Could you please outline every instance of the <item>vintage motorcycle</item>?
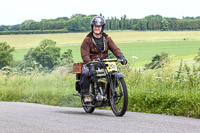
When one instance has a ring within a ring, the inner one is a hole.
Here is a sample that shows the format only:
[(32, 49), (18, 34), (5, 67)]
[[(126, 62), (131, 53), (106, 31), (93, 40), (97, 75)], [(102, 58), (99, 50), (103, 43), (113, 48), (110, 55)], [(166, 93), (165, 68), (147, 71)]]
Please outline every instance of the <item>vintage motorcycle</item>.
[(120, 73), (117, 69), (117, 63), (121, 62), (123, 60), (117, 59), (106, 59), (102, 60), (98, 59), (87, 63), (88, 64), (83, 64), (90, 66), (90, 69), (94, 69), (97, 71), (91, 76), (90, 77), (90, 88), (89, 90), (92, 101), (91, 103), (84, 103), (84, 98), (82, 90), (80, 84), (80, 73), (76, 73), (76, 85), (75, 83), (76, 90), (80, 94), (73, 94), (73, 95), (82, 97), (81, 98), (82, 106), (86, 113), (92, 113), (95, 109), (96, 107), (111, 106), (111, 108), (113, 112), (116, 116), (122, 116), (126, 113), (128, 102), (128, 94), (126, 84), (124, 80), (124, 75)]

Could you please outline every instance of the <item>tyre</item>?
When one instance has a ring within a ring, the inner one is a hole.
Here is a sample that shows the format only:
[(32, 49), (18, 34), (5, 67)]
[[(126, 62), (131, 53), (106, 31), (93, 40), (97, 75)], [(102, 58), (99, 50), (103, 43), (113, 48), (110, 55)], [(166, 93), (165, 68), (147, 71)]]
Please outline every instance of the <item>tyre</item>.
[(85, 99), (81, 98), (82, 106), (86, 113), (93, 113), (95, 109), (95, 107), (89, 107), (90, 105), (89, 106), (85, 106), (86, 104), (85, 105), (84, 100)]
[[(95, 107), (88, 107), (90, 106), (94, 106), (90, 103), (91, 104), (85, 104), (84, 101), (84, 97), (82, 92), (81, 91), (82, 97), (81, 95), (81, 100), (82, 106), (86, 113), (93, 113), (95, 109)], [(91, 92), (91, 86), (90, 88), (90, 94)], [(88, 106), (87, 107), (87, 105), (88, 105)]]
[(126, 112), (128, 104), (128, 95), (127, 88), (125, 82), (123, 78), (114, 78), (113, 81), (114, 94), (112, 94), (111, 88), (109, 92), (110, 96), (110, 102), (113, 113), (117, 116), (123, 116)]

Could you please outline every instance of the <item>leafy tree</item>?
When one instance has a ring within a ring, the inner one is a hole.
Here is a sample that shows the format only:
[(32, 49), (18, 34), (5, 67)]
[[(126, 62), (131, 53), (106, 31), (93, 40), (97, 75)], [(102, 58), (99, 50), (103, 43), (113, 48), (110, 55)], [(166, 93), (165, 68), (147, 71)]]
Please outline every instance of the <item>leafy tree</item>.
[(95, 16), (93, 15), (88, 16), (80, 14), (75, 14), (77, 15), (73, 15), (69, 21), (67, 21), (67, 25), (66, 23), (67, 29), (71, 32), (77, 32), (90, 31), (91, 29), (91, 24), (90, 26), (91, 19)]
[[(56, 42), (52, 41), (54, 40), (44, 39), (46, 40), (41, 41), (40, 45), (38, 47), (29, 49), (28, 53), (24, 56), (24, 60), (23, 61), (20, 65), (20, 68), (25, 70), (29, 70), (30, 69), (29, 68), (41, 70), (51, 70), (56, 67), (60, 65), (67, 65), (71, 66), (72, 65), (74, 61), (73, 58), (72, 51), (71, 49), (67, 49), (60, 57), (60, 48), (56, 47)], [(26, 69), (27, 67), (28, 69)]]
[(145, 18), (147, 21), (147, 29), (150, 30), (160, 30), (161, 26), (162, 16), (158, 15), (149, 15), (151, 16), (146, 16)]
[(42, 65), (42, 67), (49, 69), (51, 69), (60, 64), (60, 48), (56, 47), (56, 42), (52, 41), (54, 40), (44, 39), (46, 40), (41, 41), (40, 45), (34, 49), (30, 49), (28, 53), (24, 58), (24, 60), (28, 63), (30, 63), (29, 66), (33, 66), (34, 65), (33, 62), (36, 63), (38, 63)]
[(168, 21), (168, 26), (169, 30), (178, 30), (178, 29), (179, 25), (178, 27), (179, 23), (179, 19), (175, 18), (166, 18)]
[(109, 17), (106, 19), (106, 23), (105, 28), (106, 30), (110, 30), (111, 21)]
[(73, 59), (72, 50), (71, 49), (67, 49), (61, 56), (61, 60), (63, 65), (69, 64), (67, 65), (72, 65), (74, 61)]
[(194, 19), (200, 19), (200, 16), (198, 16)]
[[(79, 14), (75, 14), (70, 17), (71, 18), (65, 17), (61, 17), (54, 19), (43, 19), (39, 22), (37, 22), (33, 20), (27, 20), (20, 24), (11, 26), (9, 24), (8, 26), (2, 25), (0, 27), (0, 31), (6, 31), (4, 32), (0, 32), (1, 36), (3, 34), (24, 34), (37, 33), (35, 34), (44, 33), (60, 33), (61, 29), (64, 33), (67, 32), (81, 32), (90, 31), (91, 29), (90, 23), (92, 18), (97, 15), (96, 14), (90, 15)], [(162, 16), (158, 15), (150, 15), (140, 19), (130, 19), (125, 15), (119, 18), (119, 19), (115, 17), (111, 17), (106, 19), (106, 24), (105, 29), (108, 30), (199, 30), (200, 28), (200, 16), (194, 17), (190, 17), (188, 16), (181, 19), (173, 18), (166, 18), (168, 17), (163, 18)], [(51, 30), (51, 32), (45, 32), (43, 31), (48, 31), (46, 30)], [(7, 32), (9, 31), (17, 31), (19, 32)], [(32, 32), (26, 32), (28, 31), (26, 30), (31, 31)], [(20, 30), (24, 30), (26, 31), (19, 31)], [(103, 17), (102, 13), (100, 15)]]
[(71, 17), (71, 19), (75, 18), (86, 17), (86, 15), (82, 14), (73, 14)]
[(16, 24), (18, 25), (13, 25), (11, 28), (11, 30), (15, 31), (20, 29), (20, 24)]
[(11, 64), (13, 61), (13, 55), (11, 54), (14, 50), (14, 48), (9, 46), (6, 42), (1, 42), (0, 45), (0, 68), (5, 67), (3, 66), (11, 65)]
[(166, 19), (162, 19), (161, 24), (161, 30), (166, 31), (164, 30), (168, 30), (168, 21)]
[(35, 59), (32, 55), (32, 54), (34, 50), (33, 48), (30, 48), (28, 52), (26, 52), (28, 53), (24, 55), (24, 61), (22, 65), (21, 63), (21, 68), (29, 67), (34, 68), (35, 68), (35, 63), (36, 65)]
[(139, 22), (139, 29), (142, 30), (147, 30), (147, 20), (145, 19), (141, 19)]
[(24, 21), (20, 26), (20, 29), (23, 30), (35, 30), (39, 29), (39, 27), (38, 22), (36, 22), (33, 20), (28, 20)]

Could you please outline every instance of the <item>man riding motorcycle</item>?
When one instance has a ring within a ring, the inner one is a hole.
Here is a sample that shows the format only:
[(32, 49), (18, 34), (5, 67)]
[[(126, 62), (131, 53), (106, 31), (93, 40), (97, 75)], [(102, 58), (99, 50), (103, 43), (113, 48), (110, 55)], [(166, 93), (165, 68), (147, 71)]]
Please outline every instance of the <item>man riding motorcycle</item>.
[[(81, 54), (83, 62), (86, 63), (88, 62), (99, 58), (100, 60), (105, 59), (108, 55), (108, 50), (112, 51), (113, 54), (118, 58), (124, 61), (121, 63), (124, 65), (128, 64), (127, 63), (127, 61), (121, 51), (114, 42), (107, 34), (103, 32), (106, 22), (103, 17), (99, 16), (95, 16), (92, 20), (91, 22), (91, 26), (92, 30), (86, 37), (83, 41), (81, 47)], [(84, 102), (86, 103), (91, 102), (91, 98), (89, 93), (90, 81), (90, 76), (96, 72), (95, 69), (89, 66), (83, 65), (82, 69), (82, 73), (80, 77), (80, 82), (81, 88), (84, 94)]]

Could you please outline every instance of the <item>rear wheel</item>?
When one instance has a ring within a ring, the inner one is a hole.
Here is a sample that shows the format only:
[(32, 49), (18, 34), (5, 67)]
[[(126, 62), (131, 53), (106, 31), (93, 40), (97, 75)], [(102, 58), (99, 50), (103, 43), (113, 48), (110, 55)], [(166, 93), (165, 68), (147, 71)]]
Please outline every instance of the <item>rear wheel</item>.
[[(86, 113), (93, 113), (95, 109), (95, 107), (89, 107), (94, 105), (90, 104), (92, 103), (86, 104), (84, 101), (84, 97), (81, 89), (81, 95), (82, 93), (81, 100), (82, 106)], [(90, 86), (90, 91), (89, 89), (90, 93), (92, 93), (92, 90)]]
[(88, 107), (91, 105), (86, 106), (85, 102), (84, 104), (84, 100), (85, 99), (81, 98), (82, 104), (82, 106), (86, 113), (93, 113), (95, 109), (95, 107)]
[(113, 86), (114, 94), (112, 94), (111, 88), (109, 92), (110, 94), (110, 100), (111, 106), (113, 113), (117, 116), (122, 116), (126, 113), (128, 102), (128, 95), (127, 88), (125, 82), (123, 78), (117, 78), (113, 79)]

